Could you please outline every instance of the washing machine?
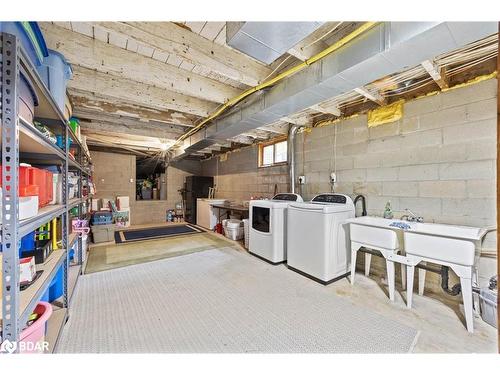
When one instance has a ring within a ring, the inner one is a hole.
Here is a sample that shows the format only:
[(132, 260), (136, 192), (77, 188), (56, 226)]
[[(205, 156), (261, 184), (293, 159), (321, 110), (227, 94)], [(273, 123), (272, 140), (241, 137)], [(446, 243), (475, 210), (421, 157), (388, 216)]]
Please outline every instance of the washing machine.
[(355, 216), (355, 211), (352, 199), (346, 195), (330, 193), (318, 194), (309, 202), (295, 202), (290, 204), (287, 211), (287, 263), (289, 268), (323, 284), (328, 284), (348, 275), (350, 269), (349, 228), (346, 220)]
[(250, 201), (249, 210), (249, 252), (273, 264), (278, 264), (286, 261), (287, 256), (286, 253), (287, 211), (288, 205), (294, 202), (303, 202), (301, 195), (290, 193), (276, 194), (271, 200), (254, 200)]

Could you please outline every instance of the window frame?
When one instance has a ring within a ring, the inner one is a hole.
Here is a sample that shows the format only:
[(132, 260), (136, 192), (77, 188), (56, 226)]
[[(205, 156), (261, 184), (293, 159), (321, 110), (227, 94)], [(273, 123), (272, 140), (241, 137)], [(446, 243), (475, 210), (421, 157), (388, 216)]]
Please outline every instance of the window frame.
[[(287, 150), (287, 160), (285, 161), (279, 162), (275, 162), (276, 158), (276, 149), (275, 145), (282, 142), (286, 142), (287, 141), (287, 137), (279, 137), (281, 138), (273, 139), (274, 140), (259, 143), (258, 158), (258, 167), (260, 168), (264, 168), (283, 165), (287, 165), (288, 163), (288, 147)], [(273, 146), (273, 163), (271, 164), (263, 164), (264, 158), (264, 148), (269, 146)]]

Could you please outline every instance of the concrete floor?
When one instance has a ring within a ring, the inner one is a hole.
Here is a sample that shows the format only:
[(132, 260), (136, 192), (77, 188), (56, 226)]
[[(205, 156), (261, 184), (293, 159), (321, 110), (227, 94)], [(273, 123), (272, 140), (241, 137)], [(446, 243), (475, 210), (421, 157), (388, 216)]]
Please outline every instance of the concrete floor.
[[(365, 277), (363, 273), (357, 272), (355, 285), (351, 285), (347, 277), (325, 287), (330, 291), (333, 297), (340, 297), (348, 299), (353, 304), (363, 307), (412, 327), (420, 331), (413, 353), (498, 353), (497, 330), (484, 322), (480, 317), (475, 317), (474, 322), (474, 334), (467, 333), (464, 323), (462, 304), (440, 295), (427, 293), (422, 296), (414, 293), (412, 310), (406, 307), (406, 292), (398, 289), (395, 298), (394, 302), (389, 301), (387, 287), (381, 278), (376, 276)], [(232, 242), (236, 251), (247, 252), (242, 246), (240, 242), (225, 240)], [(211, 233), (210, 235), (221, 239), (221, 235)], [(286, 267), (286, 265), (279, 265), (275, 267)]]
[[(438, 295), (419, 295), (414, 293), (412, 310), (406, 307), (406, 291), (397, 290), (394, 303), (388, 299), (388, 290), (380, 278), (374, 276), (367, 277), (358, 271), (355, 284), (351, 285), (349, 279), (345, 278), (326, 286), (333, 296), (347, 298), (354, 304), (363, 307), (412, 327), (420, 331), (413, 353), (498, 353), (497, 338), (497, 330), (484, 322), (479, 316), (474, 319), (474, 334), (468, 333), (463, 322), (463, 311), (462, 306)], [(286, 267), (286, 265), (280, 265), (277, 267)]]

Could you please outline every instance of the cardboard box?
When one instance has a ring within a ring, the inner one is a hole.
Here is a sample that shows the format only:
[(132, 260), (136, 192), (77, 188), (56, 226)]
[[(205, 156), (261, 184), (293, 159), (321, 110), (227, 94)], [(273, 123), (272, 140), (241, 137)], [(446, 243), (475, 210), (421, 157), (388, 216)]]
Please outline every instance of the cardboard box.
[(20, 283), (31, 283), (36, 274), (35, 259), (34, 257), (28, 257), (20, 259), (20, 280), (19, 278)]
[(100, 199), (92, 198), (91, 201), (91, 211), (99, 211), (101, 208), (101, 201)]

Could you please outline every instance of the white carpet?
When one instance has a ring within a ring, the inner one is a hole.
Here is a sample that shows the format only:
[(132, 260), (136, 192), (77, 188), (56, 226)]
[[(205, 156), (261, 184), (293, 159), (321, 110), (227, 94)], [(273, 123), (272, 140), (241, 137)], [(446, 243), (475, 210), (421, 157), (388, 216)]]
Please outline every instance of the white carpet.
[(218, 249), (82, 276), (72, 301), (70, 318), (62, 334), (56, 351), (66, 353), (128, 353), (186, 352), (190, 353), (221, 352), (246, 352), (293, 353), (302, 352), (345, 353), (390, 353), (410, 351), (417, 333), (414, 329), (353, 305), (347, 297), (336, 296), (325, 287), (281, 266), (272, 266), (250, 255), (230, 249)]

